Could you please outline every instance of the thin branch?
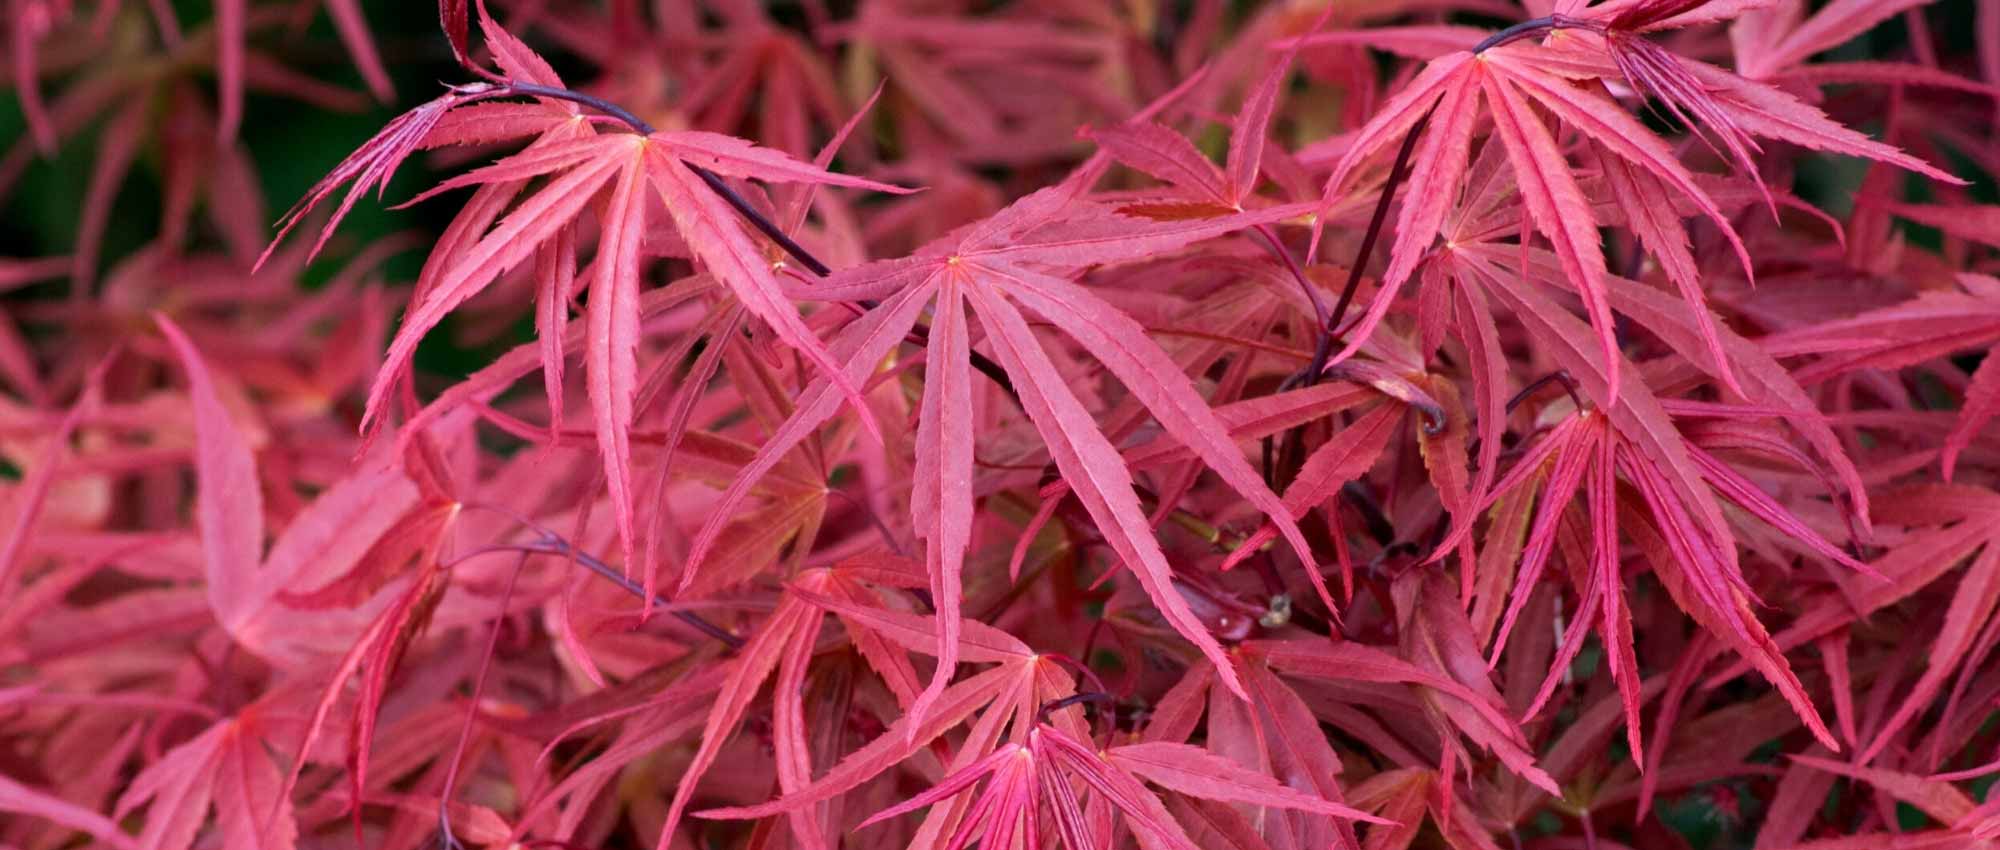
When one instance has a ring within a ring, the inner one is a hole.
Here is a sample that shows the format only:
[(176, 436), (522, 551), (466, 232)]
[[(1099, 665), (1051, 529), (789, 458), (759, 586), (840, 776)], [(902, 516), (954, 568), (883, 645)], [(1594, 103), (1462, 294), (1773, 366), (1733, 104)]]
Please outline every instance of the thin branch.
[(642, 135), (653, 135), (657, 129), (635, 114), (613, 102), (588, 94), (568, 89), (511, 80), (495, 89), (495, 96), (506, 96), (514, 94), (563, 100), (588, 107), (618, 120)]
[(1474, 46), (1470, 51), (1476, 55), (1497, 47), (1513, 42), (1536, 36), (1553, 30), (1583, 26), (1588, 29), (1588, 23), (1562, 15), (1551, 15), (1528, 20), (1512, 25), (1492, 34)]
[(1560, 383), (1578, 411), (1582, 411), (1585, 407), (1578, 393), (1578, 387), (1572, 376), (1565, 370), (1558, 369), (1533, 381), (1519, 391), (1507, 401), (1504, 410), (1511, 415), (1516, 407), (1536, 392), (1552, 383)]
[(655, 596), (649, 599), (643, 587), (627, 578), (619, 571), (596, 557), (575, 548), (565, 539), (545, 532), (540, 540), (524, 544), (508, 544), (514, 548), (572, 558), (578, 563), (636, 597), (662, 609), (689, 626), (735, 651), (744, 647), (744, 640), (693, 612), (672, 607), (672, 603)]
[(1099, 691), (1087, 691), (1045, 702), (1037, 711), (1037, 723), (1047, 723), (1050, 715), (1054, 712), (1065, 708), (1084, 703), (1096, 703), (1116, 706), (1117, 699), (1112, 695)]
[[(1353, 263), (1347, 280), (1330, 316), (1318, 324), (1314, 352), (1305, 370), (1289, 377), (1278, 386), (1277, 393), (1303, 386), (1311, 387), (1321, 380), (1334, 346), (1343, 334), (1339, 329), (1352, 304), (1398, 188), (1407, 177), (1410, 159), (1417, 141), (1422, 136), (1437, 106), (1435, 101), (1406, 135), (1399, 149)], [(1278, 466), (1289, 469), (1297, 464), (1302, 449), (1302, 425), (1286, 432)], [(1267, 436), (1262, 442), (1262, 462), (1267, 482), (1276, 487), (1278, 467), (1274, 466), (1273, 439)]]
[[(1302, 382), (1307, 387), (1318, 382), (1318, 374), (1331, 354), (1331, 348), (1341, 335), (1339, 329), (1354, 298), (1365, 268), (1371, 256), (1397, 189), (1406, 178), (1410, 159), (1417, 141), (1423, 134), (1438, 105), (1435, 101), (1405, 136), (1359, 249), (1347, 282), (1328, 320), (1322, 323), (1314, 357)], [(1521, 22), (1494, 33), (1472, 48), (1474, 54), (1557, 29), (1577, 27), (1590, 28), (1590, 23), (1559, 15), (1552, 15)]]
[(493, 551), (514, 551), (556, 555), (571, 558), (594, 573), (636, 597), (668, 613), (694, 629), (722, 643), (733, 651), (742, 649), (743, 639), (690, 611), (678, 609), (669, 601), (648, 595), (645, 588), (601, 560), (573, 546), (561, 535), (507, 508), (483, 503), (466, 503), (464, 507), (488, 510), (505, 516), (536, 533), (538, 540), (528, 543), (494, 544), (460, 556), (458, 560)]
[(1363, 275), (1385, 223), (1388, 212), (1398, 189), (1408, 176), (1409, 162), (1418, 139), (1422, 136), (1438, 105), (1434, 102), (1406, 135), (1399, 149), (1353, 263), (1346, 283), (1327, 322), (1321, 325), (1313, 358), (1302, 381), (1306, 387), (1316, 384), (1339, 337), (1338, 330), (1353, 302)]
[(773, 222), (752, 207), (749, 202), (712, 171), (692, 163), (683, 163), (730, 206), (788, 255), (819, 277), (830, 275), (831, 269), (795, 241)]

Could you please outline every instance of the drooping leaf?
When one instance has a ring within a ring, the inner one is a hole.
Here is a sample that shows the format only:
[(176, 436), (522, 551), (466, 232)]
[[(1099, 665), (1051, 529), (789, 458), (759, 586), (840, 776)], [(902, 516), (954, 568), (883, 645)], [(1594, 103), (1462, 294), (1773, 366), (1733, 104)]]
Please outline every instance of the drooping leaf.
[(177, 355), (186, 374), (196, 426), (196, 510), (204, 554), (208, 599), (219, 620), (232, 631), (254, 613), (262, 599), (257, 572), (263, 561), (264, 520), (262, 491), (253, 451), (219, 398), (210, 372), (190, 340), (171, 319), (156, 314), (155, 321)]

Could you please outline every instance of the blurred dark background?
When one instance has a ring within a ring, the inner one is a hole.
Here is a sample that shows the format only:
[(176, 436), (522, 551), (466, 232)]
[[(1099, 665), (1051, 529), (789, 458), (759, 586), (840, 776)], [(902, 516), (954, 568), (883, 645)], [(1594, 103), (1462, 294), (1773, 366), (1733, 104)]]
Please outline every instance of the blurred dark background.
[[(347, 113), (330, 112), (290, 99), (248, 92), (240, 137), (258, 169), (265, 208), (274, 221), (321, 176), (400, 111), (438, 94), (441, 84), (464, 80), (439, 32), (436, 6), (427, 0), (363, 0), (364, 12), (396, 87), (396, 102)], [(98, 142), (96, 125), (64, 140), (53, 159), (38, 158), (0, 204), (0, 256), (20, 258), (66, 254), (73, 244)], [(253, 44), (301, 73), (366, 96), (366, 89), (324, 11), (317, 11), (305, 26), (253, 33)], [(156, 150), (143, 150), (118, 193), (105, 239), (103, 269), (108, 270), (160, 231), (161, 174)], [(383, 205), (360, 203), (341, 226), (344, 240), (359, 245), (399, 229), (440, 232), (453, 211), (442, 203), (393, 212)], [(26, 127), (10, 80), (0, 98), (0, 137), (9, 149), (26, 138)], [(425, 157), (415, 157), (399, 173), (390, 194), (406, 198), (436, 177)], [(183, 26), (194, 36), (213, 16), (209, 0), (179, 0), (172, 4)], [(392, 277), (414, 273), (422, 257), (403, 256), (391, 266)], [(150, 22), (144, 3), (127, 1), (122, 14)], [(52, 100), (67, 80), (58, 78), (42, 82), (43, 98)], [(213, 98), (212, 77), (201, 73), (209, 98)]]

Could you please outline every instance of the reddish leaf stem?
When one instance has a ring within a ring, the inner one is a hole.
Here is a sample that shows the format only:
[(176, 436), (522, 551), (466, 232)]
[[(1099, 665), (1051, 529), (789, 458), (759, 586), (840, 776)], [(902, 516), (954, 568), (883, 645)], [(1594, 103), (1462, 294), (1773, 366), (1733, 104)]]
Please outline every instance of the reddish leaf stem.
[[(1407, 177), (1410, 159), (1417, 141), (1422, 136), (1436, 108), (1435, 101), (1406, 135), (1399, 149), (1353, 263), (1347, 280), (1330, 316), (1318, 323), (1314, 353), (1306, 368), (1286, 379), (1278, 388), (1279, 392), (1302, 386), (1313, 386), (1320, 381), (1339, 335), (1338, 330), (1352, 304), (1398, 188)], [(1302, 426), (1289, 430), (1285, 435), (1282, 467), (1289, 468), (1295, 466), (1301, 451)], [(1273, 466), (1273, 440), (1267, 436), (1263, 442), (1263, 462), (1266, 479), (1274, 485), (1278, 482)]]
[(1321, 325), (1313, 357), (1301, 380), (1306, 387), (1318, 382), (1339, 336), (1337, 332), (1353, 302), (1366, 267), (1385, 224), (1388, 212), (1398, 189), (1408, 176), (1410, 160), (1417, 142), (1425, 130), (1436, 108), (1435, 102), (1406, 134), (1399, 149), (1349, 273), (1348, 278), (1328, 320)]
[(438, 815), (439, 845), (446, 850), (457, 850), (463, 846), (454, 835), (449, 808), (487, 679), (492, 660), (498, 648), (499, 637), (521, 572), (531, 552), (522, 551), (503, 591), (474, 682), (469, 703), (439, 796)]

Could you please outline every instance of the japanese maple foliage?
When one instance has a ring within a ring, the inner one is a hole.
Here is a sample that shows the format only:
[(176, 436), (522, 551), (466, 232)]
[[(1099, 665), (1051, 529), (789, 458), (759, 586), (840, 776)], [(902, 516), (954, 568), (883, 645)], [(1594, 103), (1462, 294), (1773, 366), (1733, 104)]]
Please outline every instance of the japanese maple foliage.
[[(2000, 832), (2000, 278), (2000, 0), (1292, 0), (1288, 2), (439, 0), (433, 52), (459, 75), (355, 145), (273, 223), (259, 111), (286, 100), (328, 112), (411, 98), (403, 46), (370, 35), (390, 3), (3, 1), (17, 135), (0, 161), (1, 197), (83, 147), (73, 241), (0, 263), (0, 847), (128, 850), (477, 847), (1393, 850), (1404, 848), (1983, 848)], [(158, 179), (158, 228), (134, 251), (117, 234), (134, 174)], [(369, 210), (437, 226), (379, 237), (350, 220)], [(333, 66), (294, 54), (324, 11)]]

